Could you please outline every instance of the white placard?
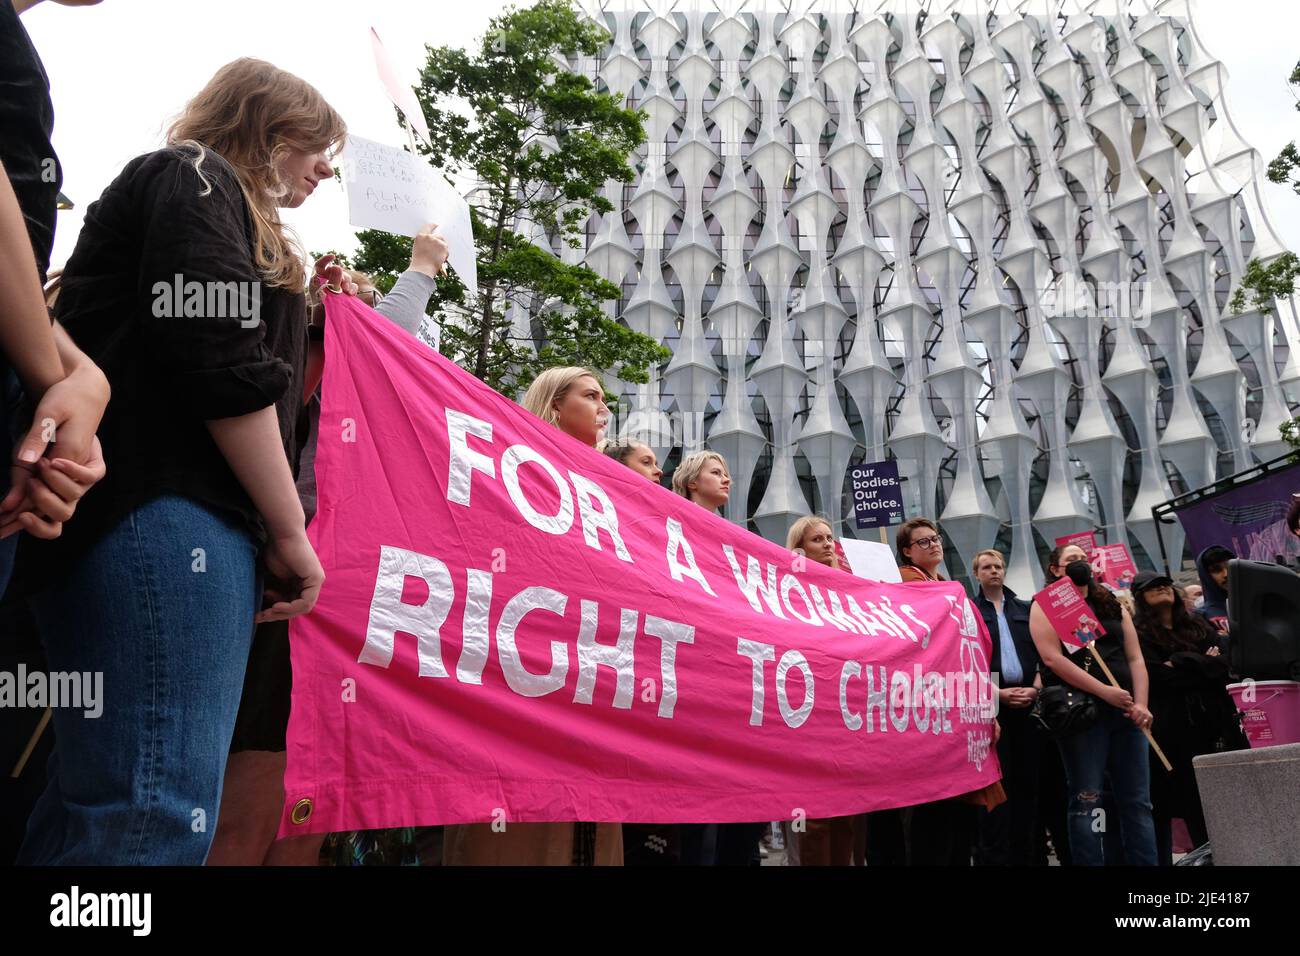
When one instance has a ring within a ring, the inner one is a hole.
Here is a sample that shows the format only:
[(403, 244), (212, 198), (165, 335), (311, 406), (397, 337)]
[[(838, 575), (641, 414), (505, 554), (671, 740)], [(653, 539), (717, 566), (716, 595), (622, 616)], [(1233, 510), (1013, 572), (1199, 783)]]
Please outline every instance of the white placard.
[(902, 580), (893, 549), (885, 544), (857, 539), (842, 538), (839, 542), (842, 547), (855, 575), (869, 580), (898, 583)]
[(476, 257), (468, 204), (443, 177), (441, 173), (421, 158), (403, 150), (349, 134), (343, 157), (343, 175), (349, 203), (349, 221), (354, 226), (379, 230), (413, 238), (428, 222), (438, 223), (438, 232), (448, 241), (450, 262), (471, 295), (477, 292)]

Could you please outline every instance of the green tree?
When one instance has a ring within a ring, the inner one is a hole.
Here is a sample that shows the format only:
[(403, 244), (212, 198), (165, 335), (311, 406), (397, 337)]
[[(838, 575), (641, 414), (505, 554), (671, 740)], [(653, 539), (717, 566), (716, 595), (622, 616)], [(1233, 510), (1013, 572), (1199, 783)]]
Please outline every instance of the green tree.
[[(1267, 263), (1257, 259), (1251, 259), (1244, 272), (1242, 281), (1227, 305), (1235, 314), (1248, 307), (1267, 314), (1272, 312), (1274, 298), (1293, 295), (1296, 290), (1296, 282), (1300, 277), (1300, 257), (1289, 250)], [(1266, 176), (1272, 183), (1288, 185), (1300, 196), (1300, 178), (1293, 178), (1293, 173), (1300, 169), (1300, 151), (1292, 140), (1268, 166)], [(1281, 424), (1280, 429), (1282, 438), (1294, 447), (1300, 450), (1300, 418)], [(1300, 62), (1287, 79), (1291, 86), (1300, 88)], [(1295, 107), (1300, 112), (1300, 96)]]
[[(586, 222), (593, 212), (608, 213), (615, 207), (600, 193), (607, 181), (630, 182), (635, 175), (626, 159), (644, 140), (643, 113), (622, 107), (622, 96), (598, 93), (589, 79), (565, 68), (567, 57), (596, 57), (609, 39), (606, 30), (580, 16), (569, 0), (541, 0), (524, 9), (509, 8), (491, 21), (487, 33), (474, 52), (448, 47), (430, 48), (416, 89), (431, 135), (431, 145), (419, 147), (432, 164), (453, 174), (469, 173), (478, 183), (469, 201), (477, 253), (478, 289), (468, 290), (440, 282), (440, 307), (455, 314), (442, 324), (441, 351), (493, 387), (508, 394), (524, 389), (543, 368), (580, 364), (614, 373), (626, 381), (645, 382), (650, 365), (665, 361), (670, 353), (652, 338), (632, 331), (607, 314), (602, 303), (619, 298), (620, 288), (585, 266), (567, 264), (520, 232), (540, 225), (548, 238), (581, 249)], [(409, 258), (410, 240), (363, 230), (354, 263), (390, 283)], [(511, 318), (512, 305), (527, 310), (530, 334), (520, 334)]]

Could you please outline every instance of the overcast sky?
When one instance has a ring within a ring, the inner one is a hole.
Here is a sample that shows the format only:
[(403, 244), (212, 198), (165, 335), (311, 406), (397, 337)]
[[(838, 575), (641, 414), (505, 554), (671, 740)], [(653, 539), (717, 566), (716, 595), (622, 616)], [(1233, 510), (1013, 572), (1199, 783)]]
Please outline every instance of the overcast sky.
[[(241, 55), (265, 58), (311, 82), (342, 115), (353, 133), (399, 146), (404, 140), (376, 74), (367, 31), (373, 25), (401, 70), (413, 84), (426, 44), (467, 46), (485, 32), (489, 19), (508, 5), (500, 0), (310, 0), (106, 0), (97, 6), (76, 9), (43, 2), (22, 16), (49, 73), (56, 114), (54, 140), (64, 171), (64, 190), (78, 208), (60, 214), (52, 263), (62, 265), (72, 251), (84, 210), (132, 157), (159, 147), (167, 123), (220, 66)], [(1300, 58), (1300, 4), (1278, 0), (1212, 0), (1195, 6), (1201, 37), (1229, 72), (1228, 101), (1240, 132), (1269, 160), (1291, 139), (1300, 139), (1300, 116), (1286, 79)], [(356, 246), (341, 185), (329, 181), (299, 209), (286, 213), (309, 249), (351, 252)], [(1300, 199), (1287, 188), (1266, 184), (1268, 208), (1285, 243), (1300, 250)]]

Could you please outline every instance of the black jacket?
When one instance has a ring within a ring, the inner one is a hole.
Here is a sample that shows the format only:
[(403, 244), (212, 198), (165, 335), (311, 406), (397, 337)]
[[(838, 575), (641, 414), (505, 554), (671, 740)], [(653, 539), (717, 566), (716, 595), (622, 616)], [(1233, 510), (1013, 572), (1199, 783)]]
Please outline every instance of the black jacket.
[(13, 188), (26, 224), (41, 282), (45, 283), (54, 237), (57, 199), (62, 180), (62, 171), (51, 144), (54, 117), (47, 75), (27, 33), (11, 3), (0, 3), (0, 159)]
[(1249, 745), (1241, 732), (1236, 716), (1236, 706), (1224, 688), (1230, 679), (1226, 655), (1211, 656), (1202, 652), (1215, 644), (1212, 635), (1207, 633), (1197, 643), (1200, 650), (1173, 650), (1160, 642), (1148, 628), (1142, 627), (1137, 632), (1149, 679), (1149, 708), (1153, 716), (1152, 731), (1174, 768), (1172, 777), (1152, 764), (1152, 798), (1158, 809), (1171, 816), (1184, 815), (1197, 797), (1191, 760), (1198, 755), (1245, 748)]
[[(304, 416), (301, 386), (307, 344), (304, 294), (262, 283), (253, 259), (251, 218), (234, 168), (209, 149), (199, 176), (192, 163), (194, 152), (178, 146), (134, 158), (88, 209), (74, 252), (66, 265), (56, 314), (74, 340), (107, 375), (113, 395), (98, 433), (109, 472), (79, 504), (76, 518), (54, 542), (25, 538), (22, 565), (32, 563), (34, 575), (63, 567), (132, 509), (161, 494), (183, 495), (229, 513), (259, 539), (264, 535), (259, 514), (214, 442), (205, 423), (275, 406), (287, 461), (297, 464), (299, 420)], [(211, 315), (178, 316), (172, 290), (182, 281), (206, 290), (230, 285), (261, 294), (254, 322), (230, 314), (229, 301), (217, 304)]]
[[(1018, 598), (1011, 589), (1003, 587), (1003, 610), (1023, 671), (1022, 679), (1014, 684), (1000, 677), (1000, 686), (1031, 686), (1041, 666), (1041, 660), (1032, 641), (1029, 628), (1030, 604)], [(977, 585), (975, 603), (983, 618), (991, 638), (990, 671), (1002, 675), (1001, 641), (995, 606)]]

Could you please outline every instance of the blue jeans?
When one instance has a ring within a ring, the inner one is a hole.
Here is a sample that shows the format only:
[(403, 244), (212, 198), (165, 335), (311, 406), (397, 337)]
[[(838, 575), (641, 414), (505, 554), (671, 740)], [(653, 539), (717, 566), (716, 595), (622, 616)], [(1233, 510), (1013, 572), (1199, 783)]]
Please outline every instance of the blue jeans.
[(80, 710), (54, 709), (56, 748), (49, 764), (49, 782), (33, 812), (18, 863), (41, 865), (201, 865), (216, 829), (225, 764), (233, 732), (259, 601), (256, 541), (237, 519), (187, 498), (164, 495), (135, 509), (72, 564), (65, 576), (36, 599), (36, 611), (50, 671), (103, 672), (102, 715), (91, 720)]
[[(1157, 861), (1151, 799), (1147, 740), (1141, 731), (1122, 712), (1099, 701), (1097, 705), (1100, 713), (1097, 723), (1087, 731), (1059, 740), (1069, 793), (1068, 825), (1071, 857), (1075, 865), (1096, 866), (1120, 861), (1106, 861), (1103, 846), (1104, 834), (1118, 821), (1125, 861), (1129, 865), (1155, 866)], [(1102, 808), (1102, 795), (1108, 771), (1117, 821), (1110, 820)]]

